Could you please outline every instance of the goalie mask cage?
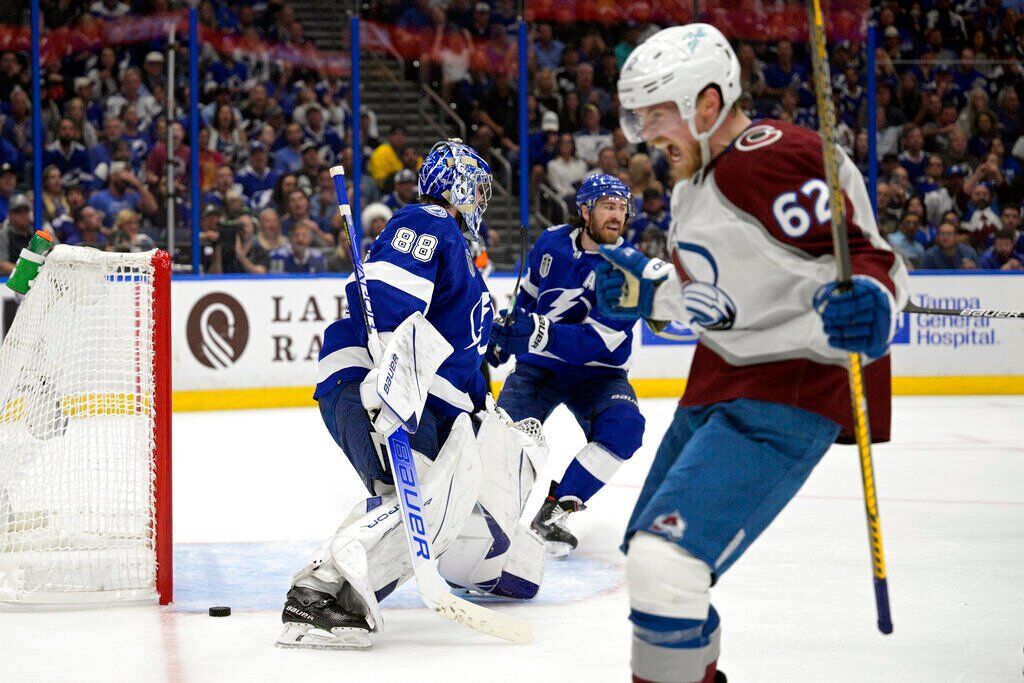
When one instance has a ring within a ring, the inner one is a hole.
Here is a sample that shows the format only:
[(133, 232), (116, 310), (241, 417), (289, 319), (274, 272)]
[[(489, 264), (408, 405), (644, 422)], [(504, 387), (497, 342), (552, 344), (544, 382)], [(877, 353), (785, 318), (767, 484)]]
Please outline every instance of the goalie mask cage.
[(170, 257), (162, 250), (136, 254), (105, 253), (87, 247), (55, 246), (20, 307), (0, 350), (0, 607), (103, 605), (137, 602), (171, 602), (172, 592), (170, 452)]

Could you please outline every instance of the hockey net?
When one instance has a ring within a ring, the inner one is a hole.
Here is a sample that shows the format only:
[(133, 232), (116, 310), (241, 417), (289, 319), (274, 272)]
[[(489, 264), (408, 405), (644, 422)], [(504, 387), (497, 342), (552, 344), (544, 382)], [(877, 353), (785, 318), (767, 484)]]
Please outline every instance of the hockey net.
[(163, 251), (119, 255), (82, 247), (56, 246), (20, 307), (0, 350), (0, 606), (103, 604), (171, 599), (170, 486), (169, 256)]

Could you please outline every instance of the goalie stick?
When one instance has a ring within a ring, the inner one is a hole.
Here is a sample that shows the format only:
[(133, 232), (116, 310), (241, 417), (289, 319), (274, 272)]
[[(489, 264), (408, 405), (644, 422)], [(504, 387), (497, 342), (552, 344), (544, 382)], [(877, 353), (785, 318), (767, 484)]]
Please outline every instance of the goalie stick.
[[(407, 539), (418, 592), (426, 605), (442, 617), (489, 635), (514, 642), (527, 643), (532, 642), (532, 625), (528, 621), (509, 616), (470, 602), (452, 594), (438, 570), (438, 559), (434, 553), (423, 507), (424, 501), (405, 424), (387, 436), (387, 449), (402, 515), (407, 532)], [(340, 213), (345, 223), (345, 230), (341, 233), (347, 244), (359, 293), (359, 302), (368, 336), (368, 351), (374, 363), (379, 364), (383, 350), (375, 324), (372, 306), (359, 248), (354, 239), (355, 235), (345, 182), (344, 167), (340, 165), (331, 167), (330, 172), (335, 186)]]
[[(810, 47), (825, 174), (830, 192), (831, 225), (837, 273), (837, 282), (841, 291), (852, 287), (852, 270), (847, 231), (843, 190), (840, 183), (835, 139), (835, 118), (828, 58), (825, 48), (824, 21), (820, 0), (807, 0)], [(860, 354), (852, 351), (848, 356), (848, 371), (855, 435), (860, 463), (873, 574), (878, 628), (882, 634), (891, 634), (893, 629), (890, 611), (886, 567), (883, 549), (880, 516), (876, 492), (868, 411)]]

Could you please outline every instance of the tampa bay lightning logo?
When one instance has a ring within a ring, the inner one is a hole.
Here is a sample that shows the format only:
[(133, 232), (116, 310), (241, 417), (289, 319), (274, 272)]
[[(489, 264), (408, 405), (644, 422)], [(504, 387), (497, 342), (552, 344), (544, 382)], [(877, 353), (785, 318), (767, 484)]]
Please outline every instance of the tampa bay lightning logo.
[(469, 323), (470, 343), (465, 346), (464, 351), (476, 346), (480, 356), (485, 356), (489, 340), (489, 333), (493, 320), (493, 311), (489, 292), (481, 292), (480, 298), (471, 310)]
[(700, 330), (726, 330), (732, 328), (736, 318), (737, 310), (735, 303), (727, 293), (718, 287), (719, 271), (717, 263), (711, 253), (705, 248), (697, 244), (679, 241), (676, 246), (680, 252), (679, 256), (692, 280), (683, 287), (682, 293), (685, 307), (690, 316), (690, 326)]
[(582, 322), (590, 312), (592, 304), (584, 295), (584, 287), (576, 288), (554, 288), (543, 291), (538, 300), (537, 311), (542, 312), (551, 322), (555, 323), (564, 319), (568, 322)]

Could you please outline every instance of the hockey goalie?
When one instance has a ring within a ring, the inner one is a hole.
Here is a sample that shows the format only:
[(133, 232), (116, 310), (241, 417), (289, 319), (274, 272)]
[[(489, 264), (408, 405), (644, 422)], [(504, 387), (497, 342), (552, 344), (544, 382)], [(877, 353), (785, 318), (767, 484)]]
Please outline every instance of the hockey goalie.
[[(365, 321), (356, 314), (330, 324), (325, 334), (315, 395), (324, 423), (365, 484), (371, 496), (359, 503), (334, 535), (293, 578), (282, 616), (285, 625), (278, 646), (354, 649), (371, 647), (371, 635), (383, 626), (380, 602), (414, 574), (385, 442), (399, 422), (390, 397), (398, 394), (404, 411), (419, 415), (416, 431), (408, 435), (419, 474), (426, 521), (441, 575), (454, 588), (508, 598), (529, 599), (536, 595), (543, 573), (544, 543), (519, 517), (547, 453), (538, 421), (513, 422), (491, 402), (480, 368), (493, 320), (490, 296), (468, 248), (468, 240), (475, 240), (490, 193), (490, 173), (486, 162), (471, 148), (454, 139), (435, 144), (418, 175), (421, 201), (398, 210), (370, 249), (364, 271), (385, 358), (399, 360), (379, 369), (372, 363)], [(360, 299), (356, 281), (350, 279), (345, 289), (350, 303)], [(380, 388), (387, 386), (389, 403), (382, 402)]]

